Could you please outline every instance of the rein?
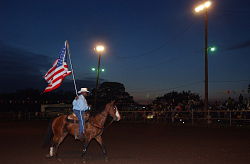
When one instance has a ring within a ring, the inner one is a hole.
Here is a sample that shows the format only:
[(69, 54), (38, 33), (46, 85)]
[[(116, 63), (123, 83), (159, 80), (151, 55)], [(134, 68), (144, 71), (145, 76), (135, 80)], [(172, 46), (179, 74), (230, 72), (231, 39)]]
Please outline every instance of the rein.
[(106, 129), (114, 122), (114, 119), (112, 119), (112, 121), (105, 127), (103, 128)]
[[(103, 129), (107, 129), (114, 121), (113, 117), (112, 120), (107, 126), (106, 124), (106, 127), (101, 128)], [(105, 115), (102, 113), (100, 113), (101, 115), (107, 118), (107, 115)]]
[(95, 124), (91, 121), (89, 121), (90, 124), (95, 127), (99, 129), (103, 129), (102, 130), (105, 128), (100, 126), (100, 125)]
[[(90, 124), (95, 127), (103, 130), (108, 128), (114, 121), (114, 120), (113, 118), (111, 122), (109, 122), (109, 124), (104, 127), (105, 126), (100, 127), (102, 126), (95, 124), (90, 120), (89, 121)], [(105, 120), (107, 117), (108, 116), (102, 113), (99, 114), (102, 115), (104, 118), (105, 116)]]
[(95, 124), (91, 121), (89, 119), (89, 123), (93, 126), (95, 127), (103, 130), (108, 128), (114, 121), (114, 119), (111, 119), (113, 120), (109, 122), (109, 124), (104, 127), (105, 126), (100, 127), (102, 126)]

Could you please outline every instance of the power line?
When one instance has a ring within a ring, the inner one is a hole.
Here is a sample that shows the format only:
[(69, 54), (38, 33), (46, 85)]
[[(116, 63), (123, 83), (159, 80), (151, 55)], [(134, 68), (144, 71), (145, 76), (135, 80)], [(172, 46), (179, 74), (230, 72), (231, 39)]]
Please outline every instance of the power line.
[[(136, 91), (136, 90), (135, 88), (133, 92), (133, 90), (129, 92), (135, 93), (148, 92), (160, 92), (158, 91), (166, 92), (172, 90), (183, 88), (188, 86), (192, 86), (192, 85), (204, 83), (204, 81), (198, 81), (194, 82), (188, 83), (173, 87), (165, 89), (158, 89), (146, 90), (148, 89), (144, 90)], [(244, 82), (250, 82), (250, 80), (224, 80), (222, 81), (209, 81), (209, 83), (229, 83)]]
[(129, 91), (133, 93), (148, 92), (156, 92), (160, 91), (165, 92), (172, 90), (183, 88), (189, 86), (191, 86), (197, 84), (203, 83), (203, 81), (197, 81), (195, 82), (187, 83), (185, 84), (174, 87), (173, 87), (166, 89), (158, 89), (150, 90), (136, 91)]
[(115, 57), (118, 57), (120, 59), (131, 59), (135, 58), (142, 57), (146, 56), (151, 55), (155, 52), (163, 48), (168, 45), (168, 44), (173, 42), (173, 40), (175, 40), (180, 36), (182, 35), (190, 29), (194, 23), (194, 21), (189, 24), (188, 25), (184, 30), (180, 32), (175, 36), (161, 44), (161, 45), (157, 47), (152, 49), (140, 54), (132, 56), (127, 57), (117, 56)]
[(245, 82), (250, 82), (250, 80), (225, 80), (223, 81), (209, 81), (209, 83), (232, 83)]
[[(213, 13), (213, 15), (220, 16), (234, 16), (235, 18), (238, 17), (236, 18), (241, 17), (249, 17), (250, 16), (250, 12), (244, 11), (233, 11), (227, 10), (229, 11), (222, 11), (218, 13)], [(229, 18), (232, 19), (232, 17)]]
[(248, 10), (223, 10), (220, 12), (225, 13), (238, 14), (250, 14), (250, 11)]

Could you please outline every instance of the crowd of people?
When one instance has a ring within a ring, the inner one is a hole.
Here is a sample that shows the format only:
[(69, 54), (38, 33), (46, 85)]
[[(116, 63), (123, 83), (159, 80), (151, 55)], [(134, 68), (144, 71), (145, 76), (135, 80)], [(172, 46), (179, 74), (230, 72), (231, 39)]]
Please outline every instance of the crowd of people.
[[(199, 96), (189, 92), (183, 92), (179, 93), (175, 92), (171, 92), (161, 97), (156, 98), (150, 105), (148, 109), (152, 109), (156, 111), (158, 110), (163, 111), (188, 111), (192, 110), (196, 111), (198, 110), (202, 111), (204, 109), (204, 105), (203, 100), (201, 100)], [(241, 93), (237, 99), (229, 97), (226, 100), (222, 101), (210, 101), (208, 105), (209, 105), (209, 110), (237, 110), (250, 110), (250, 97), (245, 96), (245, 99)]]
[(250, 98), (244, 98), (240, 93), (238, 100), (236, 99), (234, 99), (230, 97), (225, 101), (222, 102), (216, 101), (214, 103), (210, 103), (210, 109), (215, 110), (250, 110)]

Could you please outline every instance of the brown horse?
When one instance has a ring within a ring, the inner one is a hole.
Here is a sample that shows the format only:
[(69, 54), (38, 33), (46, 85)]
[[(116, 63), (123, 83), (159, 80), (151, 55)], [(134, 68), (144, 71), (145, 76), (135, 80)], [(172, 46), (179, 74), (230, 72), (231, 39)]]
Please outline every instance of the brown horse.
[[(118, 110), (116, 106), (114, 101), (111, 102), (105, 105), (105, 109), (100, 113), (89, 117), (88, 121), (85, 122), (85, 129), (84, 134), (85, 136), (83, 140), (83, 153), (82, 151), (83, 162), (85, 162), (85, 154), (87, 150), (88, 145), (92, 139), (96, 139), (96, 140), (100, 145), (102, 149), (103, 154), (106, 160), (108, 159), (106, 149), (103, 143), (102, 138), (102, 134), (104, 130), (104, 124), (108, 115), (112, 117), (114, 121), (119, 121), (121, 118)], [(46, 156), (49, 157), (57, 156), (57, 151), (59, 146), (68, 134), (73, 135), (75, 136), (79, 131), (79, 125), (78, 123), (70, 122), (68, 120), (68, 115), (63, 115), (56, 117), (52, 122), (49, 128), (48, 138), (50, 139), (50, 149), (49, 154)]]

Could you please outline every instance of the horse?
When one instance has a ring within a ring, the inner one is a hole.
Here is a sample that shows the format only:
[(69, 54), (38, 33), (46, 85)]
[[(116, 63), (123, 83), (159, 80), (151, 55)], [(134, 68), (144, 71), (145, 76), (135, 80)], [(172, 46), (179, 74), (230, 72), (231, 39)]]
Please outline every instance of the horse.
[[(101, 148), (106, 162), (107, 160), (108, 162), (107, 152), (105, 147), (103, 143), (102, 136), (104, 129), (104, 125), (106, 121), (108, 115), (110, 115), (113, 119), (111, 123), (114, 121), (118, 121), (122, 118), (121, 117), (117, 108), (115, 104), (115, 101), (111, 101), (111, 102), (106, 104), (104, 110), (101, 112), (95, 115), (90, 115), (88, 121), (85, 121), (84, 135), (84, 139), (80, 140), (83, 142), (83, 148), (82, 155), (84, 164), (86, 162), (85, 155), (87, 151), (88, 146), (91, 140), (94, 139), (97, 141)], [(68, 115), (61, 115), (52, 120), (51, 124), (50, 124), (48, 129), (47, 140), (50, 141), (50, 147), (49, 154), (46, 155), (46, 157), (57, 157), (58, 155), (57, 151), (58, 151), (59, 146), (63, 141), (65, 137), (69, 134), (75, 136), (77, 131), (78, 134), (79, 132), (79, 124), (75, 122), (69, 122), (68, 119)]]

